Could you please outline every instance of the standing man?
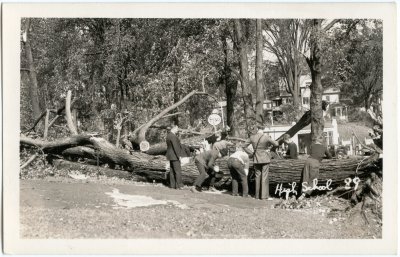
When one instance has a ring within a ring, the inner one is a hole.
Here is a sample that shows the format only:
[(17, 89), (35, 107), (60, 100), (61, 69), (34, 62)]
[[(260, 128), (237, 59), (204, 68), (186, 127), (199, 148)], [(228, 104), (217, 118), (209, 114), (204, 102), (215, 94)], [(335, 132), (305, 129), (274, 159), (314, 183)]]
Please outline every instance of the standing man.
[(298, 159), (298, 151), (297, 146), (294, 142), (293, 143), (289, 134), (284, 134), (283, 136), (283, 140), (285, 144), (286, 144), (288, 148), (286, 154), (286, 158), (293, 159)]
[(193, 192), (202, 192), (202, 185), (206, 179), (210, 177), (210, 189), (213, 189), (215, 180), (215, 176), (219, 171), (219, 167), (214, 164), (217, 159), (227, 155), (227, 148), (219, 150), (212, 149), (201, 153), (195, 157), (195, 163), (198, 169), (200, 174), (195, 181), (194, 186), (191, 190)]
[(319, 172), (320, 162), (325, 155), (329, 159), (333, 158), (332, 157), (328, 150), (326, 146), (322, 144), (323, 140), (322, 137), (318, 137), (311, 145), (310, 150), (310, 155), (306, 161), (303, 169), (301, 181), (300, 186), (301, 184), (300, 190), (302, 194), (297, 200), (301, 200), (311, 195), (312, 190), (303, 190), (303, 188), (309, 187), (310, 189), (313, 185), (313, 181), (318, 178)]
[(269, 165), (271, 160), (270, 149), (273, 146), (279, 146), (278, 142), (272, 139), (268, 134), (263, 132), (264, 126), (260, 125), (259, 124), (257, 134), (251, 136), (244, 145), (246, 153), (252, 154), (246, 148), (251, 144), (254, 150), (253, 155), (253, 160), (255, 172), (255, 198), (263, 200), (272, 200), (269, 195), (269, 179), (268, 181)]
[(228, 168), (229, 168), (232, 179), (232, 195), (234, 196), (238, 196), (238, 184), (239, 180), (241, 182), (243, 194), (241, 195), (244, 197), (248, 197), (248, 186), (247, 177), (249, 170), (249, 159), (248, 154), (244, 152), (242, 148), (238, 147), (236, 151), (236, 152), (231, 155), (230, 156), (228, 160)]
[(169, 159), (170, 165), (170, 187), (173, 188), (178, 189), (182, 189), (183, 185), (181, 175), (181, 165), (180, 158), (182, 155), (182, 146), (179, 139), (176, 135), (178, 131), (178, 126), (176, 125), (172, 125), (174, 126), (168, 128), (168, 133), (166, 139), (167, 148), (166, 157), (168, 161)]

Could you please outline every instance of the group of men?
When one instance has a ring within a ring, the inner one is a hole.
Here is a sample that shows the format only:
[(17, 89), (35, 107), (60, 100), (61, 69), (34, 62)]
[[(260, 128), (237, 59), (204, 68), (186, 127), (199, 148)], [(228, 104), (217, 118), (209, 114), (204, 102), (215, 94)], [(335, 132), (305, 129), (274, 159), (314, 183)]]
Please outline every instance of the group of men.
[[(255, 134), (251, 136), (245, 143), (238, 147), (234, 153), (229, 156), (227, 163), (232, 179), (232, 196), (239, 196), (239, 183), (241, 184), (243, 197), (249, 197), (249, 191), (248, 180), (250, 160), (249, 155), (253, 156), (255, 188), (254, 198), (262, 200), (272, 200), (269, 194), (269, 182), (268, 178), (270, 162), (273, 157), (271, 149), (279, 146), (279, 143), (271, 138), (263, 126), (258, 126)], [(199, 176), (197, 177), (191, 190), (193, 193), (202, 192), (204, 182), (209, 179), (209, 190), (214, 191), (214, 184), (218, 176), (222, 176), (216, 163), (216, 160), (225, 156), (228, 154), (228, 146), (235, 145), (225, 140), (219, 135), (216, 139), (211, 148), (196, 155), (195, 160), (195, 164), (199, 172)], [(174, 125), (169, 127), (166, 139), (167, 149), (166, 156), (170, 163), (170, 188), (183, 189), (181, 173), (181, 168), (182, 146), (177, 135), (178, 130), (178, 126)], [(319, 164), (324, 155), (331, 159), (330, 154), (322, 143), (322, 139), (319, 138), (312, 143), (310, 147), (311, 150), (309, 158), (306, 160), (302, 175), (302, 182), (312, 185), (314, 179), (318, 177), (319, 173)], [(290, 135), (284, 133), (283, 140), (287, 147), (286, 158), (294, 159), (298, 159), (298, 152), (296, 144), (291, 141)], [(303, 199), (311, 194), (311, 190), (302, 192), (300, 187), (299, 199)]]

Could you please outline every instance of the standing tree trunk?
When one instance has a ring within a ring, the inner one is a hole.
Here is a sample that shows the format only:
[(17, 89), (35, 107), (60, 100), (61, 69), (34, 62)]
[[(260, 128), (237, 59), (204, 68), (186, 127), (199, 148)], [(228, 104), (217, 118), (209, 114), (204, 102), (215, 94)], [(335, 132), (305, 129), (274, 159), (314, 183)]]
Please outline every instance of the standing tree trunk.
[(310, 58), (307, 58), (307, 62), (309, 66), (311, 73), (312, 78), (311, 89), (310, 109), (311, 111), (311, 138), (313, 142), (318, 138), (323, 138), (324, 123), (322, 105), (322, 95), (323, 91), (322, 87), (321, 78), (322, 67), (321, 60), (321, 24), (322, 20), (318, 19), (314, 19), (313, 22), (310, 41)]
[(39, 102), (39, 94), (38, 85), (34, 63), (30, 39), (30, 20), (28, 17), (26, 20), (26, 30), (25, 51), (27, 60), (29, 68), (29, 73), (31, 84), (29, 88), (29, 92), (32, 106), (32, 108), (34, 119), (37, 119), (41, 114), (41, 112)]
[(223, 79), (225, 87), (226, 98), (227, 102), (227, 124), (230, 129), (230, 134), (233, 136), (237, 135), (236, 134), (236, 129), (235, 118), (234, 105), (236, 101), (237, 85), (237, 81), (232, 79), (231, 72), (228, 61), (228, 45), (226, 37), (223, 35), (221, 39), (223, 45), (224, 57), (224, 71)]
[(296, 110), (300, 110), (302, 106), (300, 94), (300, 72), (301, 74), (300, 67), (300, 61), (298, 57), (298, 52), (295, 45), (292, 45), (292, 52), (293, 58), (293, 104)]
[(256, 22), (256, 66), (255, 70), (256, 88), (256, 122), (260, 125), (262, 125), (264, 120), (263, 109), (264, 94), (263, 79), (262, 65), (263, 59), (263, 55), (262, 53), (263, 49), (263, 45), (262, 24), (261, 19), (257, 19)]
[[(179, 61), (177, 56), (174, 57), (173, 76), (173, 96), (174, 104), (178, 102), (179, 102), (180, 98), (179, 91), (179, 83), (178, 85), (179, 74), (180, 68)], [(174, 124), (179, 126), (179, 116), (177, 115), (175, 117), (174, 115), (172, 119), (174, 123)]]
[(254, 121), (255, 115), (253, 109), (253, 104), (251, 92), (249, 82), (249, 77), (247, 49), (247, 41), (244, 36), (242, 30), (242, 25), (239, 19), (234, 20), (237, 43), (236, 45), (238, 50), (239, 56), (240, 74), (240, 78), (242, 90), (242, 95), (244, 107), (244, 117), (246, 125), (246, 129), (249, 134), (250, 132), (250, 127), (249, 120)]

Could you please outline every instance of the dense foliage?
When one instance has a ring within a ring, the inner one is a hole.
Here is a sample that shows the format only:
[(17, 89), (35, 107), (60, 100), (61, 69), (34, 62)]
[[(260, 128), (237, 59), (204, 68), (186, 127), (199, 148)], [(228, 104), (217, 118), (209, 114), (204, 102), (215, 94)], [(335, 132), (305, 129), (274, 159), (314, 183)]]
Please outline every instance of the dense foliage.
[[(243, 116), (255, 111), (256, 99), (255, 81), (256, 59), (256, 20), (196, 19), (93, 19), (31, 18), (21, 20), (21, 131), (31, 126), (37, 115), (32, 112), (32, 78), (28, 75), (33, 71), (28, 67), (35, 67), (38, 89), (40, 111), (58, 108), (64, 104), (67, 91), (71, 89), (79, 122), (79, 131), (98, 131), (108, 135), (110, 140), (116, 137), (116, 119), (124, 116), (123, 134), (127, 134), (153, 117), (162, 110), (176, 102), (193, 90), (204, 91), (215, 97), (195, 96), (174, 111), (184, 113), (170, 118), (183, 127), (196, 127), (200, 122), (205, 126), (207, 117), (215, 107), (215, 99), (231, 101), (229, 122), (233, 129), (242, 133), (247, 124)], [(340, 20), (326, 33), (317, 35), (321, 43), (322, 79), (323, 86), (335, 86), (341, 88), (345, 98), (350, 99), (353, 107), (369, 107), (382, 90), (382, 22), (374, 20)], [(279, 78), (287, 82), (287, 92), (294, 94), (298, 93), (298, 76), (310, 73), (304, 57), (310, 56), (310, 32), (313, 24), (307, 20), (263, 20), (264, 53), (262, 67), (264, 94), (270, 98), (279, 94)], [(293, 122), (292, 108), (288, 108), (287, 116)], [(27, 57), (30, 50), (33, 58), (32, 64)], [(249, 77), (247, 82), (243, 79), (247, 71)], [(246, 60), (248, 70), (242, 65)], [(64, 119), (58, 119), (59, 123), (65, 123)]]

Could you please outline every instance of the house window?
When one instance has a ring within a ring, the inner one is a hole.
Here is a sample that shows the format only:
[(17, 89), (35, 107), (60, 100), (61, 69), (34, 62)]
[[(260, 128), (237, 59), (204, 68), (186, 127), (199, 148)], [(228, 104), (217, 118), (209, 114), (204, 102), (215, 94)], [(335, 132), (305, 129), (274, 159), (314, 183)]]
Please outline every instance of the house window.
[(303, 97), (303, 105), (309, 105), (310, 103), (310, 98), (308, 97)]
[(330, 95), (326, 96), (326, 101), (330, 102), (330, 96), (328, 96)]
[(332, 145), (333, 143), (333, 132), (331, 131), (327, 131), (329, 132), (324, 132), (323, 135), (324, 136), (326, 145)]

